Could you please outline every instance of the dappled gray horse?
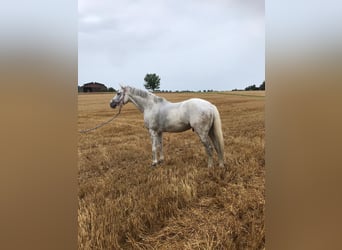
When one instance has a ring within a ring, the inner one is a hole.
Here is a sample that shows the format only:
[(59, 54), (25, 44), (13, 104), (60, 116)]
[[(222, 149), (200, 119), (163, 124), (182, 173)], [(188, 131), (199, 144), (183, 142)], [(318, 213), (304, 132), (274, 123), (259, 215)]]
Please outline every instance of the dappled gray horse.
[[(224, 145), (219, 112), (215, 106), (209, 102), (202, 99), (194, 98), (182, 102), (172, 103), (163, 98), (146, 91), (127, 86), (120, 89), (110, 103), (110, 108), (123, 105), (130, 101), (144, 114), (144, 121), (146, 128), (148, 128), (151, 136), (153, 157), (152, 166), (156, 165), (164, 160), (162, 136), (162, 132), (182, 132), (192, 128), (198, 135), (205, 148), (208, 155), (208, 167), (211, 167), (213, 163), (213, 154), (212, 143), (218, 155), (219, 162), (219, 166), (224, 167)], [(159, 162), (156, 156), (159, 150)]]

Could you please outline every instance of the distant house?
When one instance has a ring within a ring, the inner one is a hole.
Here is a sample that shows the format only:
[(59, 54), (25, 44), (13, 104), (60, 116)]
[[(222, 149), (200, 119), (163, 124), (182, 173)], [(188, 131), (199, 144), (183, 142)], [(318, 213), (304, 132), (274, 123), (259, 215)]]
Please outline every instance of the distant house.
[(107, 87), (104, 84), (96, 82), (90, 82), (83, 85), (83, 86), (79, 88), (79, 92), (103, 92), (107, 91)]

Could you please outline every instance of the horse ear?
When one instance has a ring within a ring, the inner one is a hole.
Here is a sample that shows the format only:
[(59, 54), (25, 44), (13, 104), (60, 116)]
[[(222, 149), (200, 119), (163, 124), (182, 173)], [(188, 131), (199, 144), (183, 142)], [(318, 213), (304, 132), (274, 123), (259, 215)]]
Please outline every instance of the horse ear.
[(127, 90), (127, 86), (123, 86), (120, 84), (119, 84), (121, 88), (124, 92)]

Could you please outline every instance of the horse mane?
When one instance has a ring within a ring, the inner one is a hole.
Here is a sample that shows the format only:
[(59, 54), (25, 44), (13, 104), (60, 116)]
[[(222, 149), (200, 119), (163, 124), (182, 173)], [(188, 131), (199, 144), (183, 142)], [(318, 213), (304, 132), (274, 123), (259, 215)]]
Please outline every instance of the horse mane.
[(130, 86), (125, 86), (127, 87), (131, 90), (130, 91), (133, 95), (137, 95), (143, 98), (150, 98), (156, 103), (161, 102), (165, 100), (165, 98), (157, 96), (150, 92), (143, 90), (135, 88)]

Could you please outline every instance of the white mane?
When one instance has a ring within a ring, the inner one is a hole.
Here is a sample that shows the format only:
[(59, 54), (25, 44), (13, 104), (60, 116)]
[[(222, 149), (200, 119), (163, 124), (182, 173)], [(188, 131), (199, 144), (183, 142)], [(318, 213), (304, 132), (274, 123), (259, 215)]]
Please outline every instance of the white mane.
[(130, 90), (128, 91), (133, 95), (137, 95), (143, 98), (151, 98), (156, 103), (161, 102), (165, 100), (165, 98), (157, 96), (150, 92), (143, 90), (135, 88), (130, 86), (127, 86), (123, 88)]

